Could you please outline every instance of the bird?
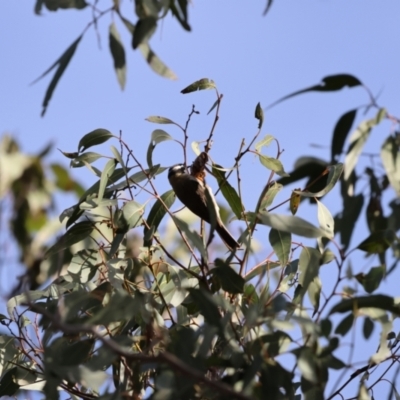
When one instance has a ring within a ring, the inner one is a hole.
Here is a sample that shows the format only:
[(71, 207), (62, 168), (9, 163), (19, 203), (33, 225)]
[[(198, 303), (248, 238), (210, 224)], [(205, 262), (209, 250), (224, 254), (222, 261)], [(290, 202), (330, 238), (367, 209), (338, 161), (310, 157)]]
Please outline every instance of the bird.
[[(212, 200), (216, 211), (215, 229), (228, 248), (232, 251), (240, 247), (239, 243), (234, 239), (221, 220), (219, 213), (219, 208), (210, 188), (205, 183), (202, 179), (199, 179), (189, 174), (183, 164), (178, 164), (169, 168), (168, 177), (170, 183), (178, 199), (193, 213), (208, 223), (210, 223), (210, 214), (207, 202), (207, 197)], [(208, 192), (208, 196), (207, 196), (206, 191)]]

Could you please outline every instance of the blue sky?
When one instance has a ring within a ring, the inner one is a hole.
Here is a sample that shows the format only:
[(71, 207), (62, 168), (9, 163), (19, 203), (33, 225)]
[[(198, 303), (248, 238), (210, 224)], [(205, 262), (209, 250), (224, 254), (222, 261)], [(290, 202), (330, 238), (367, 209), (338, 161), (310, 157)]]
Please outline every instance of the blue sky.
[[(317, 83), (325, 76), (340, 73), (348, 73), (356, 76), (376, 94), (381, 92), (378, 102), (396, 116), (400, 116), (399, 41), (400, 3), (396, 0), (381, 2), (374, 0), (287, 0), (275, 1), (268, 16), (263, 17), (264, 1), (222, 1), (192, 3), (189, 10), (192, 33), (184, 32), (176, 20), (169, 17), (164, 20), (150, 42), (153, 49), (178, 77), (177, 81), (169, 81), (154, 74), (143, 60), (140, 54), (131, 50), (128, 32), (118, 18), (114, 19), (123, 40), (127, 54), (127, 84), (123, 92), (118, 85), (108, 47), (108, 27), (112, 20), (108, 15), (99, 22), (100, 48), (93, 28), (86, 33), (54, 94), (44, 118), (40, 117), (41, 105), (50, 76), (30, 87), (32, 82), (46, 70), (81, 33), (91, 18), (91, 12), (71, 10), (52, 13), (45, 10), (41, 17), (33, 15), (33, 2), (1, 1), (0, 18), (2, 69), (0, 76), (0, 130), (16, 136), (26, 152), (36, 152), (51, 140), (63, 151), (75, 151), (80, 137), (96, 128), (105, 128), (117, 134), (121, 130), (126, 140), (144, 161), (152, 130), (158, 127), (143, 120), (150, 115), (162, 115), (183, 124), (194, 103), (201, 114), (192, 120), (189, 131), (190, 140), (205, 140), (214, 118), (205, 114), (216, 99), (212, 91), (181, 95), (180, 90), (199, 78), (213, 78), (224, 97), (211, 155), (217, 163), (227, 166), (232, 165), (242, 138), (249, 142), (258, 129), (253, 110), (259, 101), (264, 107), (286, 94)], [(267, 111), (262, 135), (273, 134), (285, 150), (281, 159), (287, 171), (291, 170), (295, 160), (301, 155), (311, 155), (329, 160), (331, 137), (334, 125), (343, 112), (369, 102), (364, 90), (356, 88), (333, 93), (313, 93), (293, 98)], [(251, 156), (242, 161), (244, 200), (248, 208), (254, 207), (263, 182), (268, 179), (269, 173)], [(155, 161), (167, 166), (182, 161), (177, 144), (168, 142), (155, 150)], [(392, 127), (386, 121), (373, 134), (367, 150), (376, 152)], [(333, 193), (323, 201), (333, 213), (340, 209), (338, 198)], [(94, 181), (90, 173), (73, 171), (86, 186)], [(125, 0), (122, 4), (123, 14), (132, 19), (132, 2)], [(316, 210), (307, 208), (301, 216), (316, 220)], [(168, 133), (181, 139), (178, 129), (162, 126)], [(357, 243), (365, 238), (365, 227), (361, 221)], [(359, 257), (360, 270), (372, 262)], [(398, 296), (397, 288), (388, 284), (387, 291)], [(54, 151), (49, 159), (61, 161), (59, 153)], [(98, 3), (99, 8), (108, 8), (108, 2), (103, 0)], [(167, 188), (166, 177), (162, 176), (159, 184)], [(275, 150), (271, 146), (267, 155), (275, 156)], [(109, 154), (109, 148), (106, 144), (102, 149)]]

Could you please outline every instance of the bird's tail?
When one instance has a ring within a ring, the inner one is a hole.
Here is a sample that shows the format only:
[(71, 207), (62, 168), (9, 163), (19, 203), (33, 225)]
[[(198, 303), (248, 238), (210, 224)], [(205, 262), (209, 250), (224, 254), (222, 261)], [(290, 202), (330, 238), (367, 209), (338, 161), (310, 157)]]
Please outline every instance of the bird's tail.
[(223, 241), (226, 245), (231, 251), (236, 249), (240, 247), (239, 243), (235, 240), (225, 226), (221, 223), (216, 225), (215, 229)]

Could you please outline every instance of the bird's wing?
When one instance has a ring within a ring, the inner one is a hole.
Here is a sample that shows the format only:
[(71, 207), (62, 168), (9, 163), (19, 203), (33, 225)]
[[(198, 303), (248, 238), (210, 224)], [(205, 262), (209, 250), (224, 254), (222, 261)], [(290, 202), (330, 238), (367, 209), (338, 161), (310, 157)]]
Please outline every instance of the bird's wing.
[(186, 207), (190, 210), (196, 215), (207, 222), (211, 221), (210, 220), (209, 213), (205, 196), (203, 183), (199, 181), (195, 178), (191, 176), (188, 176), (188, 180), (185, 185), (181, 185), (178, 190), (179, 191), (175, 190), (177, 196)]

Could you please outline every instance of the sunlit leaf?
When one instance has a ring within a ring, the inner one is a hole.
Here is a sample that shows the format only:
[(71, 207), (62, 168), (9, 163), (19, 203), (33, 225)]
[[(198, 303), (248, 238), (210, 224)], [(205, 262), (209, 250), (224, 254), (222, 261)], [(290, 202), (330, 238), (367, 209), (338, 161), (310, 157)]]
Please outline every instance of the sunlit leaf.
[(72, 161), (71, 159), (70, 167), (75, 168), (77, 168), (82, 167), (86, 165), (85, 163), (89, 163), (90, 164), (96, 161), (100, 158), (104, 157), (104, 156), (98, 153), (92, 152), (86, 152), (88, 153), (83, 153), (79, 155), (78, 156), (78, 152), (77, 155)]
[(282, 177), (288, 177), (289, 175), (285, 172), (282, 164), (280, 160), (260, 154), (258, 154), (261, 164), (267, 168), (273, 171), (277, 174)]
[(321, 230), (324, 232), (324, 236), (330, 239), (334, 239), (334, 220), (330, 212), (326, 206), (321, 202), (317, 200), (318, 212), (318, 219)]
[(173, 139), (168, 133), (163, 130), (159, 129), (155, 129), (152, 133), (147, 153), (147, 161), (149, 168), (153, 168), (152, 159), (152, 155), (156, 145), (164, 141), (174, 140)]
[(261, 221), (261, 223), (281, 231), (287, 232), (301, 236), (312, 238), (316, 238), (324, 236), (324, 233), (318, 228), (313, 225), (307, 221), (301, 218), (294, 216), (283, 215), (270, 213), (261, 212), (256, 215)]
[(381, 159), (391, 186), (395, 191), (398, 197), (400, 196), (400, 157), (399, 144), (398, 140), (395, 136), (391, 135), (385, 141), (382, 146), (381, 151)]
[(167, 118), (159, 116), (151, 116), (145, 119), (145, 120), (149, 122), (160, 124), (176, 124), (175, 122)]
[(263, 147), (268, 147), (270, 144), (274, 139), (275, 138), (271, 135), (266, 135), (264, 138), (255, 144), (255, 151), (259, 153)]
[(206, 78), (203, 78), (191, 84), (182, 90), (181, 91), (182, 94), (185, 94), (193, 92), (200, 90), (215, 89), (216, 87), (215, 83), (211, 80)]
[(301, 189), (296, 189), (292, 191), (292, 193), (290, 199), (289, 207), (292, 214), (293, 215), (295, 215), (296, 214), (300, 204), (301, 196), (298, 192), (301, 192)]

